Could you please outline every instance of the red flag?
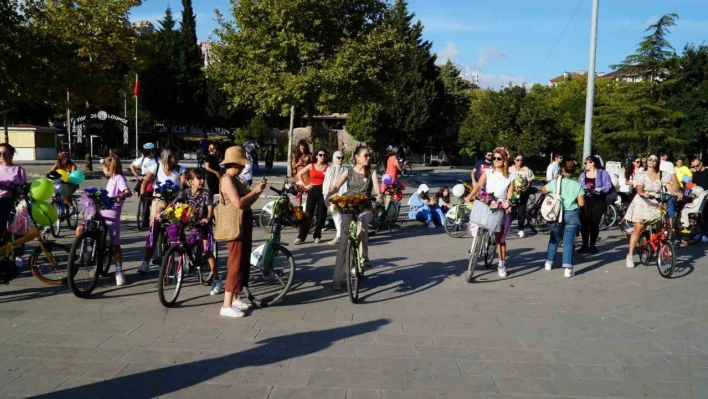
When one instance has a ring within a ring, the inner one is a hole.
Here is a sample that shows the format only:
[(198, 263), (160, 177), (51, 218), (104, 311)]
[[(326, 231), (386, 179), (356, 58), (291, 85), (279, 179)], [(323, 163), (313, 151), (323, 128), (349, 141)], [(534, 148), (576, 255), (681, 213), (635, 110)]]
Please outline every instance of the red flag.
[(134, 98), (138, 97), (139, 89), (139, 81), (138, 76), (136, 73), (135, 83), (133, 93)]

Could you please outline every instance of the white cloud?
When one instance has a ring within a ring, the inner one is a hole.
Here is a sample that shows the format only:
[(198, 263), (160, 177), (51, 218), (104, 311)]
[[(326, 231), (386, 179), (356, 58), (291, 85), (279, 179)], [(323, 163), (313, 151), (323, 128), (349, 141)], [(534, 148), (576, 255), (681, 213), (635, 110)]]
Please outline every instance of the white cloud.
[(481, 88), (488, 88), (497, 90), (502, 87), (506, 87), (510, 84), (516, 86), (520, 86), (526, 84), (526, 79), (522, 76), (512, 76), (500, 74), (494, 74), (486, 73), (474, 67), (460, 67), (461, 71), (461, 76), (465, 79), (476, 82)]
[(497, 44), (493, 44), (490, 46), (481, 48), (479, 58), (475, 66), (479, 69), (483, 69), (491, 61), (506, 59), (511, 59)]
[(446, 47), (442, 50), (438, 51), (437, 56), (437, 63), (441, 65), (446, 63), (449, 59), (454, 62), (459, 55), (460, 54), (459, 50), (457, 46), (454, 42), (446, 42)]

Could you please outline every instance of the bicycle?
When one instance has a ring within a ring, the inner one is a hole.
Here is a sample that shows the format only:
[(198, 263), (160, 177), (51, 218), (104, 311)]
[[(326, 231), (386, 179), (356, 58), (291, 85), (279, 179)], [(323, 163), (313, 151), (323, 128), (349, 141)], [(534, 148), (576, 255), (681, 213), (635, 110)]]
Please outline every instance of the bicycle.
[[(142, 195), (140, 194), (141, 188), (141, 184), (137, 184), (133, 191), (138, 197), (138, 204), (136, 216), (136, 226), (138, 231), (143, 231), (149, 228), (149, 220), (150, 206), (153, 198), (152, 191), (148, 191)], [(132, 178), (130, 180), (131, 183), (142, 182), (142, 179)]]
[[(204, 254), (203, 242), (201, 238), (197, 239), (196, 242), (190, 243), (185, 234), (184, 230), (180, 225), (178, 236), (170, 239), (170, 245), (165, 254), (161, 263), (159, 272), (158, 297), (161, 304), (165, 307), (172, 307), (176, 301), (180, 292), (185, 277), (187, 277), (194, 271), (197, 275), (199, 284), (208, 285), (210, 281), (213, 277), (207, 260)], [(212, 237), (211, 242), (215, 258), (217, 255), (217, 246), (216, 242)]]
[(484, 258), (484, 263), (487, 268), (490, 268), (496, 254), (497, 244), (493, 233), (480, 225), (474, 237), (470, 251), (466, 280), (468, 283), (472, 282), (476, 266), (480, 258)]
[[(277, 198), (276, 200), (266, 203), (261, 210), (258, 219), (258, 225), (269, 233), (272, 233), (275, 221), (274, 215), (276, 207), (276, 203), (282, 198)], [(295, 196), (299, 192), (295, 185), (291, 183), (287, 178), (284, 182), (284, 186), (288, 186), (287, 192), (288, 196), (286, 198), (289, 203), (289, 195)], [(315, 231), (317, 224), (317, 206), (316, 206), (312, 216), (310, 227), (308, 233), (311, 234)], [(287, 227), (293, 227), (298, 228), (297, 224), (288, 219), (280, 219), (281, 229)], [(280, 201), (279, 206), (284, 206), (287, 204)]]
[(347, 261), (345, 266), (346, 270), (346, 283), (348, 295), (351, 302), (357, 304), (359, 297), (360, 281), (364, 279), (364, 267), (363, 263), (364, 259), (361, 255), (359, 247), (359, 240), (357, 236), (357, 226), (358, 216), (362, 211), (355, 208), (350, 209), (345, 208), (338, 210), (342, 214), (349, 214), (353, 216), (349, 226), (349, 230), (347, 238), (348, 242), (346, 256)]
[(295, 262), (291, 253), (280, 240), (283, 223), (287, 219), (284, 215), (284, 209), (289, 205), (289, 194), (297, 191), (286, 179), (281, 190), (271, 187), (269, 188), (279, 195), (273, 207), (274, 215), (272, 219), (273, 227), (269, 237), (259, 254), (257, 250), (252, 253), (249, 282), (244, 291), (250, 301), (260, 307), (267, 307), (280, 301), (291, 288), (295, 274)]
[(647, 224), (647, 228), (640, 237), (635, 250), (638, 254), (641, 263), (647, 267), (651, 258), (656, 257), (658, 271), (661, 276), (667, 279), (671, 277), (675, 270), (676, 264), (676, 258), (674, 246), (671, 241), (671, 232), (665, 228), (668, 223), (668, 216), (666, 212), (665, 205), (670, 201), (670, 195), (662, 193), (658, 197), (654, 196), (660, 204), (661, 210), (661, 217), (657, 220)]
[(106, 223), (100, 211), (96, 209), (95, 214), (84, 222), (85, 229), (74, 241), (69, 253), (68, 266), (68, 281), (70, 289), (77, 298), (88, 298), (96, 287), (100, 276), (106, 277), (113, 260), (113, 248)]
[[(406, 159), (399, 158), (399, 163), (401, 167), (400, 176), (403, 177), (408, 177), (413, 174), (413, 170), (411, 166)], [(376, 165), (376, 170), (378, 175), (382, 177), (385, 173), (386, 165), (386, 160), (384, 159), (379, 161)]]
[(21, 191), (20, 200), (26, 200), (27, 210), (32, 221), (35, 225), (33, 231), (18, 238), (13, 238), (12, 234), (6, 231), (5, 244), (0, 247), (0, 282), (7, 284), (18, 275), (19, 269), (15, 263), (15, 248), (36, 239), (40, 245), (31, 254), (29, 260), (29, 267), (32, 274), (43, 283), (54, 286), (66, 283), (67, 277), (66, 265), (70, 250), (67, 246), (52, 242), (46, 241), (31, 215), (32, 201), (27, 193), (30, 185), (26, 185), (19, 187)]
[(450, 237), (457, 238), (461, 238), (466, 235), (469, 224), (470, 213), (472, 204), (464, 201), (464, 199), (472, 189), (466, 182), (460, 181), (465, 188), (465, 192), (463, 196), (459, 198), (459, 202), (448, 211), (445, 216), (444, 225), (445, 231)]
[(532, 204), (528, 209), (526, 214), (527, 216), (527, 224), (532, 230), (535, 233), (547, 234), (550, 230), (549, 229), (548, 222), (542, 217), (540, 212), (545, 196), (539, 192), (536, 188), (532, 188), (529, 190), (535, 190), (530, 193), (530, 198), (536, 198), (534, 203), (528, 202)]
[(392, 197), (386, 206), (380, 203), (375, 203), (374, 208), (374, 216), (369, 226), (370, 235), (374, 235), (386, 228), (391, 232), (396, 228), (396, 222), (398, 219), (400, 212), (400, 202), (395, 201)]

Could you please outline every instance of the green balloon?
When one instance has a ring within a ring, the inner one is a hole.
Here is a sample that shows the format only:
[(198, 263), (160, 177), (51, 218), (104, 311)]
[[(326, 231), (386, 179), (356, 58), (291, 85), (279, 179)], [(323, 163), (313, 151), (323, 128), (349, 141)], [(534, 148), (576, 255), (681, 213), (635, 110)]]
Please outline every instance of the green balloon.
[(43, 201), (34, 201), (31, 205), (31, 215), (35, 222), (39, 225), (45, 227), (50, 226), (56, 221), (58, 216), (57, 211), (53, 204)]
[(29, 191), (31, 198), (37, 201), (45, 201), (49, 199), (53, 196), (54, 192), (54, 187), (53, 182), (46, 178), (40, 178), (31, 183)]

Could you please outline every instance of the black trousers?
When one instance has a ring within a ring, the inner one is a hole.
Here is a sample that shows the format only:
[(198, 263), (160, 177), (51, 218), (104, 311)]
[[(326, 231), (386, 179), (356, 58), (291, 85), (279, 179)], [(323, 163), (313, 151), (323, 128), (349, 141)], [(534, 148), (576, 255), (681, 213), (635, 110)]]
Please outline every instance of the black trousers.
[(526, 221), (526, 216), (529, 198), (529, 193), (528, 191), (521, 194), (519, 198), (519, 202), (516, 207), (516, 211), (518, 226), (519, 231), (523, 231)]
[[(305, 210), (309, 215), (314, 216), (315, 208), (317, 209), (317, 222), (313, 236), (314, 239), (321, 238), (321, 232), (325, 222), (327, 213), (322, 189), (322, 185), (313, 186), (308, 193)], [(298, 238), (302, 240), (306, 239), (309, 230), (311, 226), (311, 218), (310, 221), (302, 224), (299, 231)]]
[(603, 216), (607, 208), (607, 204), (604, 196), (600, 197), (590, 197), (586, 199), (586, 204), (581, 210), (580, 216), (581, 222), (581, 227), (582, 245), (585, 247), (595, 247), (597, 239), (599, 235), (599, 226)]

